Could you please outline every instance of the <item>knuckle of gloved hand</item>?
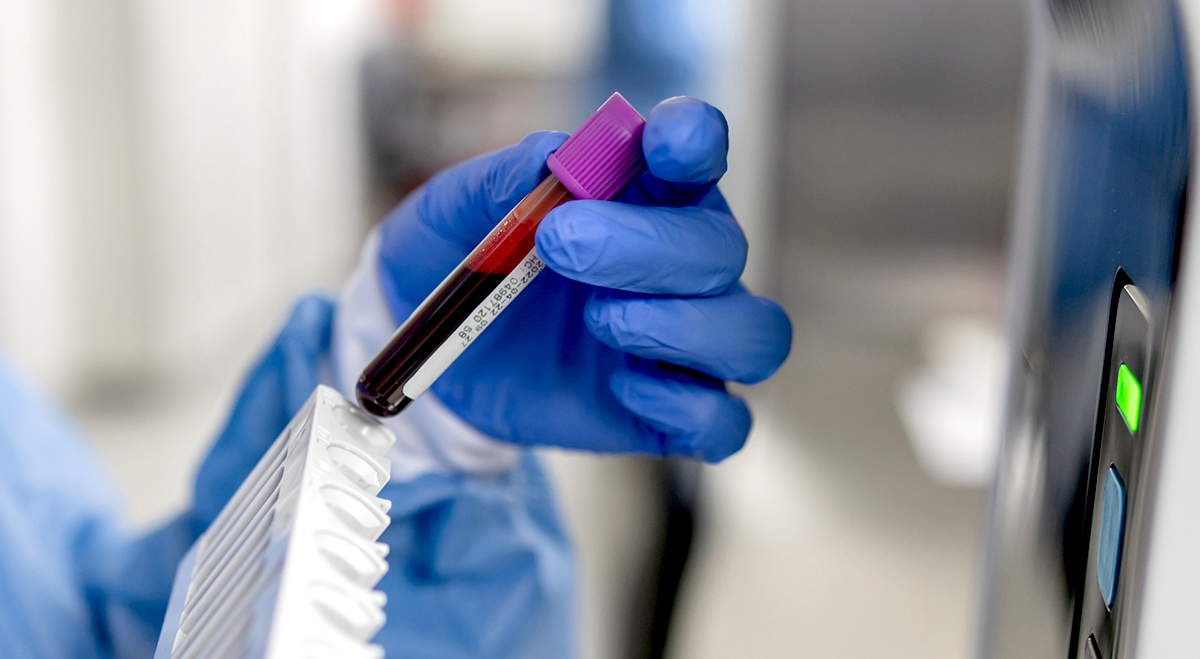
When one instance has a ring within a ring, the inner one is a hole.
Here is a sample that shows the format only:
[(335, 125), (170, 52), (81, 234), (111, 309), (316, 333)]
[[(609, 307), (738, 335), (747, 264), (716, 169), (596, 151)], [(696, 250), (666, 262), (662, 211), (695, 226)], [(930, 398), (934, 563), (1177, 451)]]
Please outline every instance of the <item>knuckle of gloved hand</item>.
[(681, 259), (689, 278), (685, 287), (693, 295), (715, 295), (723, 293), (736, 283), (745, 269), (748, 256), (748, 242), (739, 224), (730, 214), (708, 209), (691, 209), (684, 211), (678, 211), (669, 231), (663, 233), (662, 243), (671, 246), (668, 255)]
[(609, 345), (620, 349), (650, 351), (653, 357), (698, 370), (718, 378), (724, 377), (704, 366), (712, 360), (713, 353), (719, 352), (712, 339), (713, 332), (720, 332), (721, 322), (694, 300), (687, 298), (624, 296), (611, 294), (595, 296), (587, 305), (585, 316), (586, 325), (595, 336)]
[(640, 300), (616, 299), (610, 296), (598, 296), (589, 301), (585, 309), (585, 323), (591, 333), (603, 342), (615, 348), (628, 350), (660, 348), (666, 347), (661, 339), (647, 329), (647, 314), (654, 311), (646, 308), (646, 302)]
[(556, 211), (543, 221), (536, 234), (536, 242), (548, 264), (561, 272), (581, 274), (594, 269), (601, 260), (612, 235), (602, 216), (584, 207), (578, 207), (562, 212)]

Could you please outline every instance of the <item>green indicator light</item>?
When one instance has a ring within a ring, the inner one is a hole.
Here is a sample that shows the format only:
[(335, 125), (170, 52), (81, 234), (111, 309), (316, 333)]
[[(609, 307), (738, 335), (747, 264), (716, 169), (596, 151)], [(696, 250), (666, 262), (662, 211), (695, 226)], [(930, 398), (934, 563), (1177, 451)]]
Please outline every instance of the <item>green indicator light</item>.
[(1142, 392), (1140, 384), (1131, 371), (1124, 363), (1119, 368), (1115, 396), (1117, 405), (1131, 433), (1137, 432), (1140, 415), (1140, 408), (1142, 400)]

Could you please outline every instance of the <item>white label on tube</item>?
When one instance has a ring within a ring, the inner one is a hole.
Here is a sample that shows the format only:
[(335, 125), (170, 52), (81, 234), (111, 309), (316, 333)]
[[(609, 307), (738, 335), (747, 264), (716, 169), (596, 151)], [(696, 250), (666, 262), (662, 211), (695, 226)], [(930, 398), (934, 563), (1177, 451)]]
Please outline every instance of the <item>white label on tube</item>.
[(402, 393), (410, 399), (415, 399), (427, 389), (461, 354), (475, 339), (546, 266), (538, 256), (534, 247), (504, 280), (472, 312), (451, 336), (447, 338), (403, 385)]

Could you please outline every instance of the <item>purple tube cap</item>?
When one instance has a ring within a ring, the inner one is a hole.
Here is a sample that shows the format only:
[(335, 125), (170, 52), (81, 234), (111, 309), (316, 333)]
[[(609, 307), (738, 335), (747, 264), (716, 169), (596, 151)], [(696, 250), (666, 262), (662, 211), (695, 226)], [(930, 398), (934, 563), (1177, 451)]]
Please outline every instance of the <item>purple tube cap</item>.
[(646, 168), (641, 143), (645, 120), (619, 93), (614, 93), (560, 148), (548, 157), (547, 164), (550, 170), (577, 199), (610, 200), (620, 195)]

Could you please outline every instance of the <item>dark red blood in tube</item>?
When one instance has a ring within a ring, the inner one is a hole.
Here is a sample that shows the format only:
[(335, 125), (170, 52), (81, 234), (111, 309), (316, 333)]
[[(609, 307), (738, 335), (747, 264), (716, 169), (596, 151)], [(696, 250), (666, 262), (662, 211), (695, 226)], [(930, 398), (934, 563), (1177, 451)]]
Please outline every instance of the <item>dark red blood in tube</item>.
[(553, 209), (574, 198), (555, 176), (550, 175), (509, 213), (409, 317), (364, 371), (357, 386), (357, 399), (364, 409), (376, 416), (392, 416), (403, 410), (413, 400), (403, 393), (404, 386), (429, 359), (431, 355), (455, 333), (478, 307), (495, 291), (534, 248), (536, 231), (543, 218)]
[(370, 413), (382, 417), (396, 415), (424, 391), (451, 364), (545, 266), (534, 252), (536, 231), (543, 218), (556, 207), (573, 199), (615, 200), (646, 168), (640, 144), (646, 120), (618, 94), (614, 95), (545, 161), (552, 173), (524, 198), (413, 312), (363, 372), (357, 386), (357, 401)]

